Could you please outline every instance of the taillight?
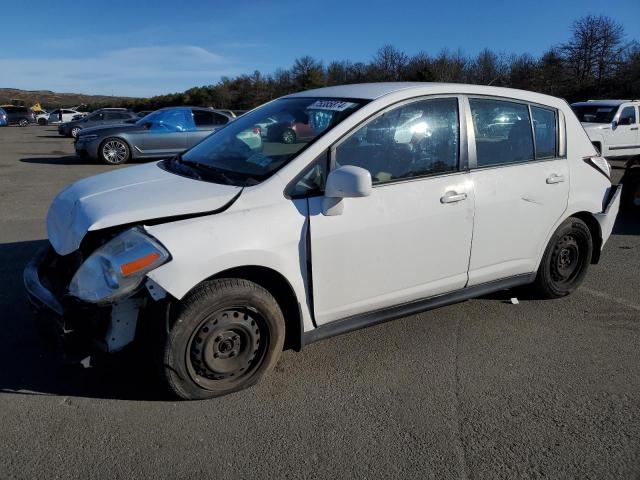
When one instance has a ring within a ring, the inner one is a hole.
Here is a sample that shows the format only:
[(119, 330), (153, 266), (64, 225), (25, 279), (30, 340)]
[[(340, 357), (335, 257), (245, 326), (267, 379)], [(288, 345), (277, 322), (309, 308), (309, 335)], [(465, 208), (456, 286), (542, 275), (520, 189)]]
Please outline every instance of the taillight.
[(591, 157), (584, 157), (583, 160), (588, 164), (597, 170), (604, 175), (610, 180), (611, 168), (609, 164), (605, 158), (601, 156), (593, 156)]

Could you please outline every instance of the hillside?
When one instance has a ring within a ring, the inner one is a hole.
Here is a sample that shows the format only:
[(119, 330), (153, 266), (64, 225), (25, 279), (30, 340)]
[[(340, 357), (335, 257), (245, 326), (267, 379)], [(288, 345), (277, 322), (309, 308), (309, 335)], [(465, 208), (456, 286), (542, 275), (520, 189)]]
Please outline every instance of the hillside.
[(59, 107), (69, 107), (76, 106), (81, 104), (94, 105), (98, 104), (107, 106), (114, 105), (118, 105), (123, 102), (135, 100), (134, 98), (128, 97), (116, 97), (97, 95), (92, 95), (73, 93), (59, 93), (46, 90), (39, 90), (33, 91), (9, 88), (0, 88), (0, 104), (9, 104), (11, 99), (16, 99), (23, 100), (28, 107), (39, 102), (43, 108), (48, 109)]

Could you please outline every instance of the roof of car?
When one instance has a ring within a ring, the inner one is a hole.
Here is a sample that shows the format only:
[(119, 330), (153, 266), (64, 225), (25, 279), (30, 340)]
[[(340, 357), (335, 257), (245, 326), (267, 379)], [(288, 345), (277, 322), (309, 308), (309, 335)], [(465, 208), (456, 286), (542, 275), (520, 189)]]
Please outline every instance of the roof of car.
[(518, 98), (526, 97), (544, 101), (552, 99), (556, 102), (557, 98), (534, 92), (508, 88), (479, 85), (452, 83), (420, 82), (379, 82), (375, 83), (368, 83), (341, 85), (309, 90), (288, 95), (288, 97), (325, 97), (362, 99), (373, 100), (399, 91), (422, 90), (432, 90), (436, 93), (463, 93), (489, 95)]
[(577, 102), (570, 104), (573, 106), (616, 106), (620, 105), (624, 103), (630, 102), (633, 100), (609, 99), (603, 99), (599, 100), (590, 100), (582, 102)]

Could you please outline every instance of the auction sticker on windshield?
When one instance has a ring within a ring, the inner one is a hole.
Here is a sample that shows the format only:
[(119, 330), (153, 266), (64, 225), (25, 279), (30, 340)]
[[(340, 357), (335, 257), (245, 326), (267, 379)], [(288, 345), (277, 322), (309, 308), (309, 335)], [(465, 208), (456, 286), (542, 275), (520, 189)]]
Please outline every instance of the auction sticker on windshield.
[(318, 100), (306, 108), (308, 109), (325, 110), (339, 111), (343, 111), (355, 105), (355, 103), (337, 100)]

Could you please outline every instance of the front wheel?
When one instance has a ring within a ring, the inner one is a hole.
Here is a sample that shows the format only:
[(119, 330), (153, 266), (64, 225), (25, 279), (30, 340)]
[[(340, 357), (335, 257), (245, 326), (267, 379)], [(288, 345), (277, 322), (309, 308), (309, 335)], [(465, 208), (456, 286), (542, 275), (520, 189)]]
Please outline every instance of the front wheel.
[(107, 138), (101, 145), (99, 151), (99, 158), (105, 163), (111, 165), (116, 165), (126, 163), (130, 157), (130, 150), (126, 142), (118, 138)]
[(257, 382), (275, 367), (283, 349), (285, 329), (283, 314), (277, 302), (271, 294), (259, 285), (243, 279), (219, 279), (203, 283), (182, 302), (167, 335), (162, 352), (161, 373), (171, 392), (183, 399), (202, 399), (216, 397), (247, 388)]
[(552, 236), (543, 256), (533, 287), (535, 293), (542, 298), (559, 298), (569, 294), (579, 287), (585, 276), (592, 258), (593, 248), (593, 240), (588, 226), (581, 220), (571, 216), (561, 224)]
[(18, 123), (20, 127), (27, 127), (29, 125), (29, 121), (28, 120), (23, 118), (24, 119), (20, 119)]
[(78, 127), (73, 127), (70, 132), (71, 136), (74, 138), (76, 138), (81, 129)]

